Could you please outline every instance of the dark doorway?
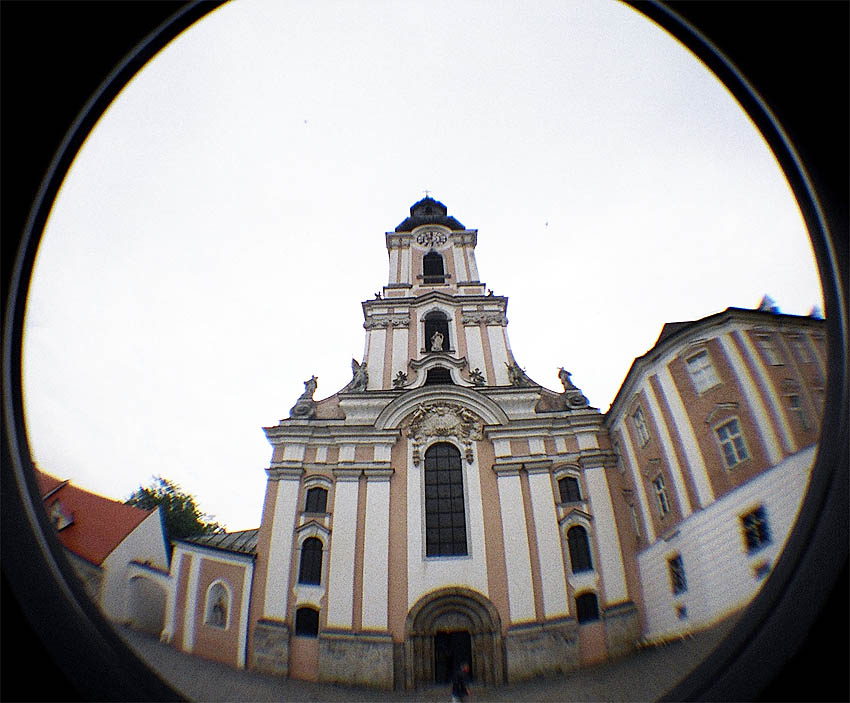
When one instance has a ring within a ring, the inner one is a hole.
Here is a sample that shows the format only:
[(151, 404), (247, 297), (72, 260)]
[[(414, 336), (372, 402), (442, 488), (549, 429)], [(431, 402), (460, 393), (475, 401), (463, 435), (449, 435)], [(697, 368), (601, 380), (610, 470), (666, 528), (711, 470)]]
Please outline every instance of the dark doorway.
[(435, 663), (434, 670), (436, 683), (447, 683), (451, 681), (456, 670), (463, 663), (468, 663), (472, 671), (471, 650), (471, 637), (469, 631), (452, 631), (448, 632), (439, 632), (434, 635), (434, 649)]

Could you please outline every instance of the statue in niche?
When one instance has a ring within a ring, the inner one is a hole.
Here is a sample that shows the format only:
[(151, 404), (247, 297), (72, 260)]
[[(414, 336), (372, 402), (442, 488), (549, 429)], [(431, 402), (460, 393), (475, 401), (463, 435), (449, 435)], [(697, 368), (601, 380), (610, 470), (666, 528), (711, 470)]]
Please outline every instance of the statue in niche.
[(431, 338), (430, 343), (431, 341), (430, 351), (434, 352), (437, 351), (443, 351), (444, 336), (438, 329)]
[(394, 388), (403, 388), (408, 381), (408, 377), (406, 373), (400, 370), (395, 377), (392, 382)]
[(368, 383), (368, 375), (365, 362), (361, 365), (354, 359), (352, 359), (352, 368), (353, 378), (348, 390), (353, 391), (365, 391)]

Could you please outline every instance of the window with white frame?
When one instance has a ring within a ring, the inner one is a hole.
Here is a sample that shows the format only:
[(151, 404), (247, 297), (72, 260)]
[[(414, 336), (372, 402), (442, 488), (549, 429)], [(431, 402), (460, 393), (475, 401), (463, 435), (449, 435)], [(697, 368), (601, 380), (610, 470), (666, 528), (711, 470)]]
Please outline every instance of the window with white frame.
[(641, 445), (644, 446), (649, 442), (649, 434), (645, 418), (641, 408), (637, 407), (632, 415), (632, 419), (634, 427)]
[(642, 535), (639, 515), (636, 506), (632, 502), (629, 506), (633, 522), (634, 531), (637, 538), (640, 539)]
[(668, 566), (671, 588), (673, 595), (678, 595), (687, 591), (687, 582), (682, 558), (680, 553), (668, 558)]
[(741, 516), (741, 522), (745, 548), (748, 553), (753, 553), (759, 551), (772, 542), (766, 511), (763, 505)]
[(739, 423), (737, 418), (733, 418), (723, 423), (715, 429), (717, 437), (721, 447), (725, 463), (727, 468), (732, 468), (747, 459), (749, 456), (743, 436), (741, 432)]
[(665, 485), (664, 479), (662, 474), (658, 474), (653, 480), (652, 483), (656, 498), (660, 513), (662, 517), (670, 512), (670, 504)]
[(575, 525), (570, 527), (567, 533), (567, 540), (572, 572), (579, 573), (593, 570), (593, 565), (591, 555), (591, 549), (587, 531), (582, 525)]
[(765, 359), (769, 365), (782, 365), (784, 360), (773, 339), (772, 335), (768, 334), (756, 334), (756, 341)]
[(687, 367), (693, 383), (698, 393), (702, 393), (720, 384), (720, 379), (713, 365), (707, 350), (701, 350), (685, 358)]
[(205, 611), (205, 624), (215, 627), (226, 629), (228, 623), (229, 603), (230, 599), (228, 589), (220, 582), (215, 582), (209, 588), (207, 592)]

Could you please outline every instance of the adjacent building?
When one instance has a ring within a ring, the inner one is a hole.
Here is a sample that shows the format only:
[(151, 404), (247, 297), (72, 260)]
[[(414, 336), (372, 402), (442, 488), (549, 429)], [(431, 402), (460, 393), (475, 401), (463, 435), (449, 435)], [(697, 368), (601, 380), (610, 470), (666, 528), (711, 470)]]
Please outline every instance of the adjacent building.
[(816, 449), (826, 373), (823, 320), (732, 308), (698, 321), (666, 324), (653, 348), (634, 363), (607, 414), (591, 406), (563, 368), (559, 372), (562, 390), (551, 391), (527, 376), (509, 347), (506, 297), (494, 295), (479, 278), (475, 255), (478, 233), (451, 217), (443, 204), (428, 197), (411, 206), (410, 216), (385, 236), (389, 268), (387, 283), (375, 299), (364, 302), (365, 357), (352, 362), (352, 381), (333, 395), (316, 401), (316, 377), (310, 378), (287, 418), (264, 430), (273, 450), (260, 529), (175, 543), (163, 637), (185, 651), (268, 672), (305, 679), (408, 689), (447, 679), (460, 662), (468, 661), (478, 682), (494, 684), (564, 671), (628, 653), (639, 643), (709, 625), (748, 602), (767, 576), (793, 525)]

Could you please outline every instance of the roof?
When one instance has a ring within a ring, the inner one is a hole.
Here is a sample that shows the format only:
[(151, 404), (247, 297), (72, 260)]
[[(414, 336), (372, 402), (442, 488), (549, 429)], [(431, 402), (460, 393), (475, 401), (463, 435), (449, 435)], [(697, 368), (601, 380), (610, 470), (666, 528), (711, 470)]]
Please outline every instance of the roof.
[(188, 537), (177, 541), (238, 553), (255, 555), (256, 551), (259, 528), (239, 531), (216, 533), (194, 537)]
[(409, 232), (422, 225), (431, 224), (437, 224), (447, 227), (451, 230), (465, 230), (465, 226), (453, 217), (447, 215), (447, 209), (444, 204), (427, 196), (410, 207), (410, 216), (395, 228), (395, 232)]
[(36, 469), (36, 477), (40, 494), (49, 513), (58, 501), (63, 515), (68, 516), (67, 526), (60, 528), (57, 534), (60, 541), (66, 549), (94, 564), (100, 565), (131, 532), (154, 511), (139, 508), (78, 488), (66, 480), (62, 480)]

